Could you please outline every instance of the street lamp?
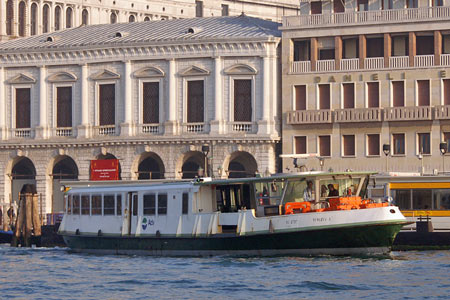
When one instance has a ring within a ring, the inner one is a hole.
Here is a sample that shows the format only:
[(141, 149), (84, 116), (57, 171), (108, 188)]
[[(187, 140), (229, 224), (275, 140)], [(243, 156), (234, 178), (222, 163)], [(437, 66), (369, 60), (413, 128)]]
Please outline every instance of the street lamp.
[(386, 172), (388, 172), (388, 157), (390, 153), (390, 144), (383, 144), (383, 145), (382, 149), (386, 157)]
[(321, 171), (323, 171), (324, 162), (324, 158), (322, 157), (317, 158), (319, 159), (319, 162)]
[(447, 147), (447, 143), (445, 142), (441, 142), (439, 146), (440, 151), (442, 155), (443, 163), (443, 173), (445, 173), (445, 163), (444, 158), (448, 148)]
[(208, 165), (207, 156), (210, 150), (210, 149), (209, 145), (202, 145), (202, 146), (201, 150), (204, 155), (204, 160), (205, 158), (204, 165), (204, 169), (205, 177), (208, 177)]
[(423, 154), (421, 153), (418, 154), (418, 159), (420, 160), (421, 164), (420, 171), (420, 175), (422, 176), (424, 172), (423, 161)]

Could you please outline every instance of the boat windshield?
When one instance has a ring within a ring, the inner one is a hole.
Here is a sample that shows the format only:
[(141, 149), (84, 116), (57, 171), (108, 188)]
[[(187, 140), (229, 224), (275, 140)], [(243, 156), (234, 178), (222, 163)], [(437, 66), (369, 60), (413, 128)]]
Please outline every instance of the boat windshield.
[(289, 180), (287, 185), (285, 194), (283, 199), (283, 203), (294, 202), (302, 202), (304, 201), (303, 197), (307, 184), (307, 183), (304, 177), (303, 179), (293, 180)]
[(279, 205), (280, 203), (283, 190), (285, 183), (284, 181), (277, 181), (275, 180), (271, 182), (259, 182), (255, 183), (255, 194), (257, 198), (258, 205)]
[(361, 177), (347, 177), (345, 178), (333, 178), (323, 179), (319, 181), (321, 194), (320, 196), (321, 200), (325, 200), (327, 198), (339, 197), (352, 196), (358, 196), (359, 192), (358, 189), (361, 182)]

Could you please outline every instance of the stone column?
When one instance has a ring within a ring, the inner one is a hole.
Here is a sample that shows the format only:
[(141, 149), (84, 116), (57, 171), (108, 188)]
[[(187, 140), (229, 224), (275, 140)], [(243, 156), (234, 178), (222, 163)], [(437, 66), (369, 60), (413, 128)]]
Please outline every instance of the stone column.
[(177, 134), (178, 129), (176, 117), (176, 109), (177, 95), (176, 91), (177, 87), (176, 80), (176, 63), (175, 59), (168, 60), (169, 64), (168, 85), (168, 103), (165, 126), (165, 133), (169, 135), (173, 135)]
[(416, 55), (416, 36), (415, 32), (409, 32), (409, 65), (410, 67), (414, 67), (414, 59)]
[(6, 139), (6, 120), (5, 116), (6, 110), (6, 106), (5, 87), (4, 83), (5, 79), (4, 72), (4, 68), (0, 66), (0, 140), (2, 140)]
[(367, 53), (366, 48), (366, 36), (364, 35), (359, 35), (359, 65), (360, 69), (364, 70), (364, 64)]
[(384, 66), (385, 68), (389, 68), (390, 66), (390, 60), (392, 48), (392, 41), (391, 36), (389, 33), (385, 33), (384, 36)]
[(261, 119), (258, 123), (258, 134), (270, 134), (270, 122), (269, 118), (270, 112), (270, 101), (271, 96), (270, 92), (271, 82), (270, 71), (271, 73), (270, 62), (270, 57), (266, 56), (263, 59), (263, 72), (262, 93), (261, 102), (259, 106), (262, 110), (261, 115)]
[(441, 65), (440, 64), (440, 57), (442, 53), (442, 35), (440, 31), (434, 31), (434, 64), (437, 66)]
[(18, 36), (19, 30), (18, 25), (19, 27), (19, 1), (15, 0), (12, 1), (14, 1), (13, 8), (14, 6), (14, 11), (13, 13), (14, 19), (12, 23), (12, 35), (14, 36)]
[(1, 1), (0, 6), (0, 20), (5, 20), (4, 22), (0, 22), (0, 37), (2, 37), (6, 36), (6, 9), (7, 9), (6, 5), (6, 1)]
[(39, 69), (39, 124), (36, 130), (36, 137), (43, 139), (48, 138), (48, 133), (47, 106), (48, 101), (47, 96), (46, 75), (47, 71), (45, 66), (41, 66)]
[(214, 57), (214, 90), (215, 88), (214, 95), (214, 120), (210, 122), (211, 128), (211, 134), (219, 134), (223, 133), (224, 122), (222, 109), (223, 103), (222, 94), (223, 94), (222, 90), (223, 80), (221, 73), (222, 69), (222, 57)]
[(124, 123), (121, 124), (121, 135), (128, 136), (132, 135), (132, 97), (131, 74), (131, 61), (125, 61), (124, 64), (123, 86), (123, 90), (124, 112)]
[(311, 71), (316, 71), (316, 62), (318, 59), (318, 51), (317, 38), (312, 37), (310, 43), (310, 55)]
[(88, 66), (89, 65), (85, 64), (81, 66), (81, 76), (80, 80), (81, 86), (80, 98), (81, 106), (81, 118), (80, 123), (82, 123), (78, 125), (78, 131), (77, 138), (89, 138), (91, 135), (91, 125), (89, 122), (89, 103), (88, 92), (89, 88), (88, 79)]
[(343, 52), (342, 47), (343, 49), (342, 41), (342, 37), (340, 36), (336, 36), (335, 39), (335, 70), (340, 70), (340, 62), (342, 58), (342, 54)]

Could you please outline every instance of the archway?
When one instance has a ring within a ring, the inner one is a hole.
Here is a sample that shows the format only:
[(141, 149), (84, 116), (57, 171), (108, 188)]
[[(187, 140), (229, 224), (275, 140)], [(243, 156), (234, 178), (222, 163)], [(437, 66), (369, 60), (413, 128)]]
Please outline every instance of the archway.
[(230, 161), (228, 165), (228, 178), (233, 178), (254, 177), (256, 173), (258, 168), (257, 163), (254, 157), (247, 152), (239, 151), (231, 154)]
[(19, 9), (18, 13), (19, 21), (19, 26), (18, 30), (19, 36), (23, 37), (25, 36), (26, 26), (26, 5), (24, 1), (21, 1), (19, 4)]
[(196, 151), (193, 151), (186, 153), (183, 158), (183, 164), (181, 170), (182, 174), (182, 178), (185, 179), (195, 178), (199, 176), (202, 177), (204, 174), (205, 156), (202, 152)]
[(61, 8), (60, 6), (56, 6), (55, 8), (54, 17), (54, 27), (55, 31), (57, 31), (61, 29)]
[[(105, 153), (107, 154), (101, 154), (97, 155), (96, 159), (100, 160), (117, 159), (114, 155), (110, 153)], [(121, 174), (121, 165), (119, 160), (119, 171), (118, 169), (119, 174), (118, 175), (120, 181), (122, 179)]]
[(6, 3), (6, 34), (8, 35), (12, 35), (13, 33), (14, 14), (14, 5), (12, 0), (8, 0)]
[(31, 31), (31, 35), (36, 35), (37, 33), (37, 26), (38, 18), (37, 14), (38, 8), (36, 3), (32, 3), (31, 8), (31, 22), (30, 27)]
[(88, 25), (88, 22), (89, 14), (87, 10), (88, 9), (83, 9), (82, 14), (82, 24), (84, 25)]
[(114, 13), (111, 13), (110, 18), (110, 22), (111, 24), (115, 24), (117, 21), (117, 17), (116, 13), (112, 12)]
[(163, 179), (165, 171), (164, 165), (160, 157), (155, 153), (148, 153), (142, 156), (138, 168), (138, 180), (153, 179)]
[(66, 10), (66, 28), (71, 28), (72, 26), (72, 19), (73, 11), (71, 7), (68, 7)]
[(19, 194), (24, 184), (31, 184), (36, 185), (36, 181), (35, 179), (36, 175), (36, 171), (35, 167), (33, 163), (29, 158), (25, 157), (18, 157), (13, 163), (11, 174), (11, 182), (12, 186), (11, 193), (11, 197), (12, 203), (18, 204)]
[(43, 7), (43, 13), (42, 11), (43, 16), (42, 21), (43, 22), (42, 27), (43, 33), (47, 33), (49, 30), (49, 21), (50, 9), (47, 3)]
[(56, 158), (54, 164), (51, 175), (52, 179), (51, 212), (54, 213), (60, 213), (64, 211), (64, 195), (60, 188), (62, 180), (78, 180), (78, 168), (75, 162), (71, 157), (63, 155)]

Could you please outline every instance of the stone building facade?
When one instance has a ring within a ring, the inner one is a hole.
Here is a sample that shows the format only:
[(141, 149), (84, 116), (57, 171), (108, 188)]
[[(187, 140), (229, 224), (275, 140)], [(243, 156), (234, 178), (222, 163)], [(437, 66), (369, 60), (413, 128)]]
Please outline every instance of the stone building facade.
[(89, 180), (91, 160), (119, 158), (121, 179), (193, 178), (203, 172), (216, 178), (254, 176), (257, 172), (270, 173), (276, 172), (276, 150), (280, 139), (279, 64), (278, 48), (281, 36), (277, 23), (241, 15), (234, 17), (214, 17), (86, 26), (49, 34), (7, 41), (0, 45), (0, 175), (0, 192), (3, 203), (14, 202), (22, 185), (28, 182), (35, 183), (42, 198), (43, 212), (61, 212), (63, 203), (58, 192), (60, 179)]
[(224, 16), (233, 16), (243, 13), (249, 16), (258, 17), (279, 22), (283, 16), (298, 14), (298, 1), (290, 0), (277, 1), (273, 0), (263, 0), (259, 1), (247, 0), (236, 1), (228, 0), (210, 0), (206, 1), (184, 0), (165, 0), (161, 1), (145, 0), (128, 1), (124, 0), (106, 0), (102, 1), (92, 0), (63, 0), (59, 1), (27, 0), (0, 0), (0, 41), (16, 37), (21, 37), (41, 34), (85, 25), (132, 22), (199, 17)]
[[(301, 15), (284, 18), (282, 31), (283, 153), (316, 154), (322, 159), (311, 157), (300, 161), (309, 169), (397, 171), (434, 173), (450, 170), (450, 161), (447, 157), (450, 147), (450, 2), (446, 1), (403, 1), (360, 1), (332, 2), (324, 1), (304, 3), (301, 8)], [(292, 161), (285, 159), (284, 166), (292, 168)]]

